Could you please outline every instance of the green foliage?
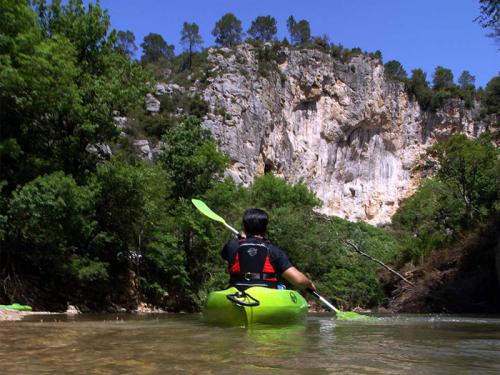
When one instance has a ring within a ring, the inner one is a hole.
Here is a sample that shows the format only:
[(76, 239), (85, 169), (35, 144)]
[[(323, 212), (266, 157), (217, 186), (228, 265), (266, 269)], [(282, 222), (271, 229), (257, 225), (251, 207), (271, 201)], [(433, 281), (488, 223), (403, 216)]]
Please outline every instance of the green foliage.
[(265, 77), (269, 77), (274, 72), (279, 72), (277, 61), (277, 51), (279, 47), (276, 43), (272, 47), (268, 46), (260, 46), (257, 50), (258, 71), (261, 76)]
[(160, 34), (150, 33), (145, 36), (143, 42), (141, 43), (141, 47), (143, 50), (143, 54), (141, 57), (141, 61), (144, 65), (154, 63), (161, 61), (171, 61), (174, 57), (174, 46), (167, 43)]
[(436, 90), (444, 89), (452, 87), (454, 85), (453, 80), (453, 74), (451, 70), (443, 67), (441, 66), (437, 66), (434, 73), (433, 78), (433, 88)]
[(124, 112), (141, 101), (148, 88), (146, 84), (147, 78), (142, 69), (114, 48), (114, 34), (106, 35), (109, 18), (97, 5), (90, 5), (87, 12), (80, 1), (69, 1), (64, 7), (58, 2), (53, 2), (36, 22), (35, 14), (26, 3), (19, 3), (15, 8), (2, 3), (1, 13), (7, 15), (1, 27), (12, 31), (12, 35), (3, 37), (0, 61), (0, 97), (2, 132), (0, 141), (2, 156), (2, 166), (0, 180), (8, 181), (6, 193), (41, 174), (62, 170), (80, 179), (95, 166), (95, 157), (86, 151), (88, 145), (107, 142), (118, 134), (111, 117), (113, 109)]
[(432, 147), (431, 152), (439, 164), (438, 178), (445, 183), (450, 190), (466, 207), (466, 222), (469, 223), (483, 216), (488, 216), (498, 203), (500, 190), (499, 182), (500, 176), (498, 175), (500, 162), (498, 149), (486, 140), (482, 141), (473, 141), (468, 139), (462, 134), (458, 134), (443, 142), (439, 143)]
[(248, 33), (252, 38), (261, 42), (268, 42), (272, 41), (275, 37), (277, 32), (277, 22), (275, 18), (269, 15), (267, 16), (259, 16), (254, 20), (252, 22), (251, 26), (248, 31)]
[(192, 23), (184, 22), (183, 27), (181, 31), (181, 44), (183, 44), (188, 53), (187, 69), (191, 69), (192, 63), (192, 56), (195, 51), (202, 46), (203, 40), (199, 32), (199, 27), (196, 23)]
[(400, 62), (395, 60), (391, 60), (384, 64), (384, 66), (385, 74), (389, 77), (395, 79), (405, 79), (407, 78), (407, 74)]
[(406, 244), (403, 256), (404, 260), (418, 259), (429, 254), (432, 250), (440, 247), (456, 238), (461, 227), (462, 220), (465, 210), (464, 204), (453, 196), (444, 183), (437, 179), (429, 179), (420, 186), (418, 192), (406, 200), (393, 218), (393, 224), (395, 229), (403, 234), (403, 239)]
[(217, 21), (212, 33), (215, 38), (215, 42), (220, 46), (225, 47), (232, 47), (237, 45), (241, 43), (243, 34), (241, 23), (241, 21), (235, 17), (235, 15), (231, 13), (226, 13), (221, 19)]
[(10, 232), (24, 250), (22, 255), (37, 261), (44, 259), (56, 259), (70, 255), (78, 245), (84, 243), (94, 230), (96, 225), (92, 218), (93, 214), (95, 193), (86, 187), (79, 187), (71, 176), (67, 176), (60, 171), (52, 174), (39, 177), (15, 191), (9, 203), (8, 213)]
[(266, 174), (256, 179), (255, 180), (252, 186), (251, 193), (253, 204), (271, 209), (287, 206), (293, 206), (298, 209), (311, 209), (320, 205), (320, 201), (316, 197), (307, 187), (306, 185), (301, 182), (290, 187), (285, 181), (270, 174)]
[(287, 27), (290, 37), (291, 43), (295, 45), (303, 45), (309, 43), (311, 39), (311, 34), (309, 22), (305, 20), (301, 20), (297, 22), (293, 16), (290, 16), (287, 21)]
[(116, 38), (116, 48), (124, 54), (132, 58), (137, 50), (138, 49), (135, 43), (135, 36), (132, 31), (126, 30), (128, 31), (121, 31), (121, 30), (117, 32)]
[(469, 71), (465, 70), (461, 74), (458, 80), (459, 87), (463, 90), (472, 90), (472, 92), (475, 88), (475, 76), (471, 75)]
[(187, 117), (181, 124), (168, 130), (163, 137), (164, 146), (161, 161), (162, 165), (172, 179), (174, 196), (180, 198), (190, 198), (200, 194), (209, 189), (217, 180), (218, 176), (221, 176), (227, 163), (227, 158), (217, 151), (215, 143), (208, 130), (202, 128), (200, 120), (193, 117)]
[(486, 140), (469, 140), (463, 135), (454, 135), (449, 140), (434, 145), (430, 151), (439, 166), (438, 175), (433, 179), (427, 180), (412, 197), (406, 200), (393, 218), (394, 226), (406, 243), (404, 252), (406, 260), (413, 259), (418, 259), (429, 254), (431, 250), (440, 248), (457, 240), (462, 232), (477, 223), (497, 214), (499, 210), (500, 191), (498, 182), (500, 178), (500, 163), (498, 150)]
[[(489, 81), (486, 87), (485, 91), (484, 106), (485, 106), (484, 110), (484, 114), (496, 114), (497, 116), (500, 112), (500, 76), (496, 76)], [(500, 119), (496, 121), (500, 121)]]

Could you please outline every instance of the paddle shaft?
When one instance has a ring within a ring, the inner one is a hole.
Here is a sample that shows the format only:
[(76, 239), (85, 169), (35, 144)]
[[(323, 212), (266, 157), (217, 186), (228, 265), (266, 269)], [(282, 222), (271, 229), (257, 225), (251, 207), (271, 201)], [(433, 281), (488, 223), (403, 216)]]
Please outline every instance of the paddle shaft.
[(318, 299), (326, 306), (333, 311), (337, 313), (341, 311), (337, 309), (337, 308), (330, 303), (330, 302), (320, 295), (315, 291), (309, 288), (306, 290)]
[(234, 233), (235, 235), (239, 235), (239, 232), (234, 228), (228, 224), (224, 222), (224, 224), (223, 222), (224, 226)]

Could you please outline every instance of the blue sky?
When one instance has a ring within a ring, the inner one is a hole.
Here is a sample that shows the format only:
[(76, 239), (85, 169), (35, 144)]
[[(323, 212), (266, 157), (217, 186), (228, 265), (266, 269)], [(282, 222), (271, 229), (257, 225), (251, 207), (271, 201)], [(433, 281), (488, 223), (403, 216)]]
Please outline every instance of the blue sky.
[(500, 52), (491, 39), (485, 36), (486, 31), (472, 21), (479, 13), (479, 0), (301, 0), (101, 0), (101, 5), (109, 11), (113, 28), (134, 31), (138, 47), (144, 36), (151, 32), (160, 33), (168, 43), (175, 45), (177, 54), (183, 49), (179, 42), (183, 21), (195, 22), (199, 25), (206, 47), (215, 44), (211, 32), (216, 21), (225, 13), (232, 12), (243, 22), (243, 27), (246, 31), (254, 18), (260, 15), (272, 15), (277, 19), (280, 39), (286, 35), (286, 20), (290, 14), (297, 19), (307, 19), (310, 23), (313, 36), (327, 34), (333, 43), (341, 43), (347, 47), (359, 47), (367, 51), (382, 50), (384, 61), (394, 59), (399, 60), (408, 72), (419, 67), (426, 71), (430, 81), (435, 67), (441, 65), (452, 69), (456, 79), (463, 70), (468, 70), (475, 76), (477, 86), (483, 86), (500, 71)]

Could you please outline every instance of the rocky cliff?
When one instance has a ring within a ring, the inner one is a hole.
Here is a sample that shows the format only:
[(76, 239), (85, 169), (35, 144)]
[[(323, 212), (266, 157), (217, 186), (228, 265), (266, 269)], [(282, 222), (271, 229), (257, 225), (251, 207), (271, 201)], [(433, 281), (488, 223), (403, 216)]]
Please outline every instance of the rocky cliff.
[[(389, 79), (384, 75), (384, 68), (378, 59), (363, 55), (353, 57), (347, 62), (342, 62), (321, 51), (310, 49), (297, 50), (284, 47), (272, 50), (272, 57), (263, 53), (263, 49), (245, 43), (233, 49), (210, 49), (208, 53), (209, 78), (202, 82), (198, 80), (190, 87), (161, 83), (157, 85), (156, 93), (147, 95), (145, 102), (147, 113), (154, 114), (160, 111), (160, 97), (177, 93), (198, 93), (209, 104), (209, 111), (202, 124), (213, 133), (221, 151), (230, 156), (231, 164), (227, 172), (237, 183), (250, 184), (256, 176), (269, 172), (282, 177), (292, 183), (302, 180), (316, 193), (323, 203), (320, 212), (354, 221), (362, 220), (374, 224), (387, 224), (403, 200), (415, 191), (422, 177), (428, 173), (424, 156), (427, 148), (437, 140), (445, 138), (456, 132), (463, 132), (474, 138), (483, 131), (488, 124), (479, 119), (479, 108), (467, 108), (460, 99), (449, 99), (439, 111), (424, 111), (415, 99), (409, 95), (403, 83)], [(143, 157), (152, 160), (160, 150), (160, 146), (150, 147), (148, 140), (136, 140), (134, 144)], [(118, 126), (123, 127), (122, 117), (116, 117)]]
[(439, 111), (434, 113), (423, 111), (417, 102), (409, 96), (403, 84), (386, 78), (383, 67), (378, 60), (362, 55), (343, 63), (318, 50), (293, 50), (284, 47), (276, 53), (275, 70), (266, 75), (260, 73), (259, 49), (245, 43), (235, 50), (211, 49), (208, 58), (212, 69), (208, 84), (202, 91), (203, 98), (209, 103), (211, 110), (204, 122), (204, 126), (211, 130), (221, 150), (231, 157), (231, 166), (227, 173), (238, 182), (250, 184), (255, 176), (269, 171), (291, 182), (304, 180), (323, 202), (321, 212), (352, 220), (362, 220), (374, 224), (388, 223), (402, 200), (414, 191), (422, 175), (422, 157), (427, 147), (437, 140), (460, 130), (474, 137), (482, 131), (483, 124), (476, 120), (477, 110), (468, 110), (460, 100), (451, 100)]

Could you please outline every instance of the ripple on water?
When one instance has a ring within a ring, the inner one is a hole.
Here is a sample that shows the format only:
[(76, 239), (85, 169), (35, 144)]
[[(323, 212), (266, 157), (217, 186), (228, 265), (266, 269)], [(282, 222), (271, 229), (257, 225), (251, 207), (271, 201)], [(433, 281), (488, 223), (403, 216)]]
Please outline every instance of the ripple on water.
[(0, 325), (0, 362), (4, 373), (37, 374), (43, 373), (88, 374), (154, 374), (175, 373), (198, 374), (325, 374), (334, 373), (379, 374), (440, 374), (457, 373), (500, 374), (500, 318), (436, 315), (413, 315), (379, 316), (367, 322), (354, 322), (338, 321), (325, 314), (311, 315), (304, 325), (283, 327), (223, 328), (204, 325), (198, 314), (151, 316), (86, 316), (69, 319), (58, 318), (59, 322), (50, 321), (53, 317), (44, 318), (44, 323), (31, 321), (5, 324)]

